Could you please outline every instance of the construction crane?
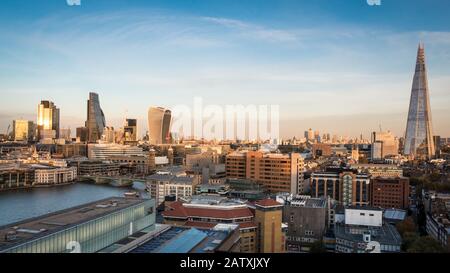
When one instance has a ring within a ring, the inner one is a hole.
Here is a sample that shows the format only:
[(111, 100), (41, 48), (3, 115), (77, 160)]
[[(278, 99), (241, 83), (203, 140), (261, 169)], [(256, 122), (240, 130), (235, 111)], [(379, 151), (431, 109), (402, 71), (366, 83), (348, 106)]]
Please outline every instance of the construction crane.
[(8, 125), (5, 137), (7, 141), (8, 139), (9, 141), (9, 133), (11, 125), (9, 123)]

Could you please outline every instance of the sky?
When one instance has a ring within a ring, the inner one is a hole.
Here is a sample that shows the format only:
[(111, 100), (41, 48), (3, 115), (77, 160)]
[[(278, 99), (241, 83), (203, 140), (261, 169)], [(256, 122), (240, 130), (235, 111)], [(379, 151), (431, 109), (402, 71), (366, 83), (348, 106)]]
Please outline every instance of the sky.
[(204, 104), (231, 105), (279, 105), (281, 137), (286, 138), (294, 136), (300, 137), (307, 128), (340, 135), (369, 137), (370, 132), (381, 129), (393, 131), (398, 136), (404, 135), (418, 43), (424, 42), (426, 50), (434, 134), (450, 138), (450, 21), (448, 0), (381, 0), (381, 6), (369, 6), (366, 0), (242, 0), (238, 1), (230, 0), (81, 0), (81, 6), (68, 6), (65, 0), (2, 0), (0, 7), (0, 133), (4, 132), (13, 119), (36, 120), (36, 109), (40, 100), (52, 100), (61, 110), (61, 127), (74, 129), (83, 125), (86, 118), (86, 103), (89, 91), (98, 93), (108, 126), (120, 127), (125, 117), (138, 119), (139, 130), (142, 135), (147, 129), (147, 111), (150, 106), (173, 107), (180, 104), (192, 105), (195, 97), (203, 98)]

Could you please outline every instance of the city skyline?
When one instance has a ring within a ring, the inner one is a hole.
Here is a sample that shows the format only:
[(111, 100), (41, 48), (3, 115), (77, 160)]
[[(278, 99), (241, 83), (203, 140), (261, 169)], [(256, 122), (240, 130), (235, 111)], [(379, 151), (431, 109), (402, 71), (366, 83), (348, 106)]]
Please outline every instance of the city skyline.
[[(237, 12), (238, 8), (233, 6), (223, 9), (225, 2), (219, 1), (211, 5), (194, 0), (192, 8), (178, 1), (167, 3), (160, 1), (131, 1), (126, 8), (118, 1), (85, 1), (79, 7), (70, 7), (63, 3), (41, 3), (6, 1), (0, 13), (2, 20), (1, 34), (0, 88), (3, 94), (0, 116), (0, 132), (4, 132), (14, 118), (36, 121), (35, 106), (42, 99), (53, 101), (61, 110), (61, 128), (71, 127), (72, 133), (85, 122), (84, 103), (89, 92), (97, 92), (101, 98), (108, 126), (121, 127), (125, 118), (137, 118), (140, 137), (147, 131), (147, 111), (150, 104), (170, 108), (177, 104), (192, 104), (192, 96), (200, 96), (209, 104), (236, 104), (236, 100), (243, 104), (280, 104), (280, 126), (282, 138), (301, 137), (307, 128), (335, 134), (356, 137), (362, 133), (366, 139), (381, 126), (400, 137), (404, 136), (416, 49), (419, 41), (424, 42), (427, 48), (431, 105), (435, 135), (450, 136), (448, 87), (450, 83), (449, 25), (442, 8), (444, 0), (431, 7), (416, 1), (414, 6), (411, 1), (385, 2), (379, 7), (368, 6), (365, 1), (329, 2), (328, 8), (310, 1), (279, 1), (272, 9), (265, 5), (252, 6), (251, 1), (243, 4), (250, 9)], [(419, 24), (406, 17), (424, 10), (424, 21)], [(24, 21), (19, 23), (7, 10), (22, 14)], [(33, 11), (19, 11), (22, 5), (34, 6)], [(397, 18), (400, 7), (405, 17)], [(11, 32), (14, 27), (20, 31)]]

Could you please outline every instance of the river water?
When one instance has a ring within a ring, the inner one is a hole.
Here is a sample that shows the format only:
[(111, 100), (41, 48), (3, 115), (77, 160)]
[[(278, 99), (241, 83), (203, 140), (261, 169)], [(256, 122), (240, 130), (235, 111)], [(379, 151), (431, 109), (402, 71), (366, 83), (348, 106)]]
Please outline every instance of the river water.
[(0, 192), (0, 226), (64, 209), (90, 202), (110, 197), (122, 197), (124, 192), (131, 191), (139, 191), (142, 195), (147, 196), (144, 185), (140, 183), (134, 183), (133, 187), (125, 188), (118, 188), (106, 185), (98, 185), (82, 183), (44, 188), (36, 188), (21, 190), (15, 190)]

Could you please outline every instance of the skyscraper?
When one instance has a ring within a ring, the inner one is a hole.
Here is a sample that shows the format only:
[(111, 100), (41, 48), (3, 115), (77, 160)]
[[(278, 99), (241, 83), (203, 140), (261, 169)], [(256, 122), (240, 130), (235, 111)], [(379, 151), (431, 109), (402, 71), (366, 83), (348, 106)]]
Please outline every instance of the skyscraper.
[(32, 141), (34, 137), (35, 133), (35, 126), (33, 122), (32, 121), (24, 120), (14, 120), (13, 123), (13, 137), (15, 141)]
[(42, 101), (38, 106), (38, 116), (37, 121), (38, 131), (38, 135), (40, 139), (51, 138), (59, 138), (60, 120), (60, 111), (53, 102), (49, 101)]
[(101, 138), (103, 131), (106, 126), (105, 117), (103, 112), (100, 106), (99, 98), (98, 94), (91, 92), (89, 95), (89, 99), (87, 102), (87, 120), (85, 126), (88, 131), (88, 142), (95, 142)]
[(404, 147), (404, 154), (412, 158), (432, 158), (435, 154), (435, 147), (433, 139), (432, 119), (430, 105), (425, 56), (425, 51), (424, 46), (420, 43), (418, 50), (417, 59), (411, 94), (409, 110), (406, 131)]
[(137, 141), (137, 120), (135, 119), (126, 119), (124, 129), (124, 137), (125, 141)]
[(171, 115), (171, 111), (167, 109), (160, 107), (150, 107), (148, 114), (148, 123), (150, 142), (152, 144), (165, 144), (170, 142), (170, 137)]

